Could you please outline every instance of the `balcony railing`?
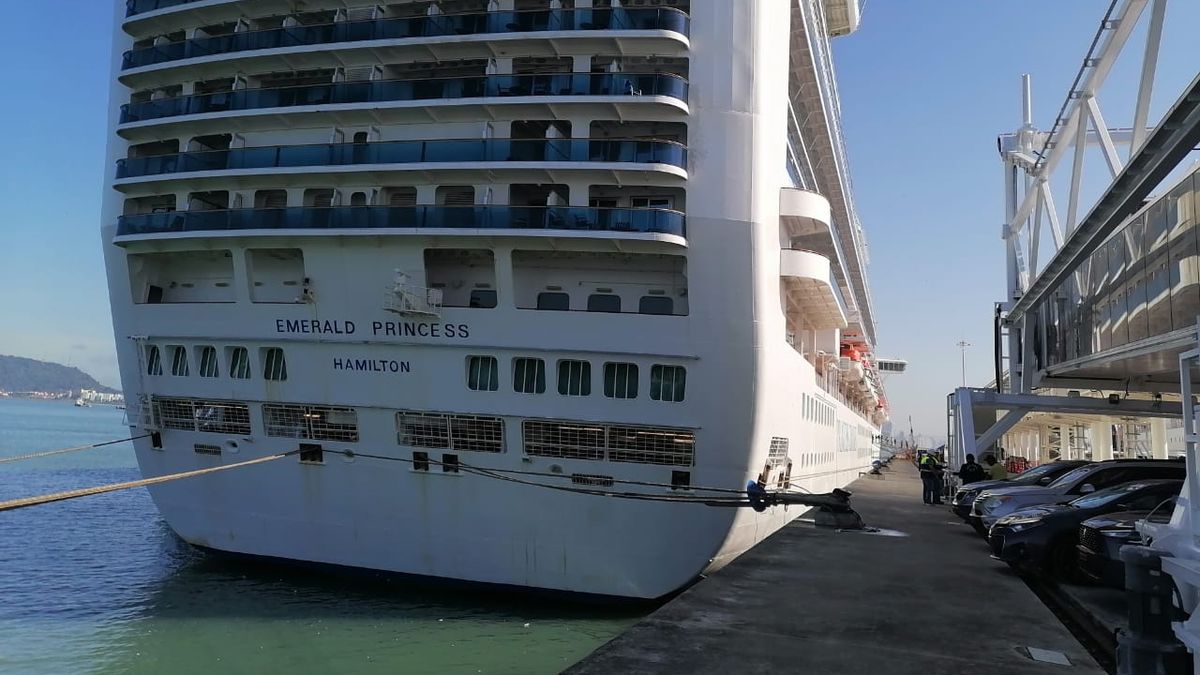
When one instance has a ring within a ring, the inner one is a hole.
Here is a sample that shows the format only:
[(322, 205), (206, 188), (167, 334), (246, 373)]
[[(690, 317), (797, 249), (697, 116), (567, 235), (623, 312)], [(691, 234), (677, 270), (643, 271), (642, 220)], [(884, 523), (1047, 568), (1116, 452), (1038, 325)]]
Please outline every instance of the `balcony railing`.
[(121, 124), (182, 115), (281, 107), (465, 98), (495, 98), (541, 96), (664, 96), (687, 101), (688, 82), (680, 76), (666, 73), (645, 74), (628, 73), (556, 73), (552, 74), (504, 75), (406, 80), (378, 80), (343, 82), (278, 88), (244, 89), (153, 100), (122, 105)]
[(686, 168), (686, 148), (672, 141), (598, 139), (473, 139), (469, 140), (438, 140), (251, 147), (151, 156), (117, 160), (117, 179), (185, 172), (272, 168), (451, 162), (618, 162), (666, 164)]
[(679, 10), (668, 8), (605, 9), (501, 11), (338, 22), (325, 24), (288, 26), (265, 30), (238, 32), (220, 36), (204, 37), (157, 45), (125, 52), (122, 68), (127, 69), (191, 58), (256, 50), (377, 40), (554, 31), (631, 30), (666, 30), (688, 35), (689, 15)]
[(126, 17), (134, 16), (138, 14), (199, 1), (200, 0), (126, 0), (127, 9), (126, 13)]
[(167, 212), (121, 216), (118, 220), (117, 236), (172, 233), (286, 229), (326, 230), (331, 229), (406, 229), (414, 228), (475, 229), (516, 229), (658, 233), (685, 236), (685, 216), (681, 212), (663, 209), (491, 206), (335, 206), (331, 207), (294, 207), (274, 209), (244, 209)]

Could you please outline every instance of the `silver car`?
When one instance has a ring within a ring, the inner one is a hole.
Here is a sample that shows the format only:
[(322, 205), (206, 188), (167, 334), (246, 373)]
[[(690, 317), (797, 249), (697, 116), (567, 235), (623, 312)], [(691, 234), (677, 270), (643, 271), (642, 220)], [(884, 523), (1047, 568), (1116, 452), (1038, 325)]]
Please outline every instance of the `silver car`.
[(1048, 485), (1033, 485), (989, 488), (977, 496), (972, 506), (972, 520), (978, 518), (984, 528), (990, 529), (997, 520), (1021, 508), (1038, 505), (1065, 502), (1085, 494), (1135, 480), (1162, 479), (1184, 479), (1186, 474), (1185, 463), (1181, 460), (1118, 459), (1088, 464), (1069, 471)]

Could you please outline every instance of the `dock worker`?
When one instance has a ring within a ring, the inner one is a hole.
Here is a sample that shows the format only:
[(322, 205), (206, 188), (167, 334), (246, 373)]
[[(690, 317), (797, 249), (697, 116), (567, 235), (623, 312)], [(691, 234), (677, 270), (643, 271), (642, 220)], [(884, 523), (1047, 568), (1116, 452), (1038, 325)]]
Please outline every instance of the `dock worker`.
[(1003, 464), (997, 462), (995, 455), (990, 454), (985, 457), (986, 471), (990, 480), (1006, 480), (1009, 476), (1007, 470)]
[(928, 452), (920, 459), (919, 467), (923, 488), (923, 502), (930, 505), (941, 504), (940, 486), (942, 467), (933, 452)]
[(962, 465), (956, 474), (960, 479), (964, 485), (983, 480), (987, 477), (987, 473), (983, 466), (977, 463), (973, 454), (967, 454), (965, 463)]

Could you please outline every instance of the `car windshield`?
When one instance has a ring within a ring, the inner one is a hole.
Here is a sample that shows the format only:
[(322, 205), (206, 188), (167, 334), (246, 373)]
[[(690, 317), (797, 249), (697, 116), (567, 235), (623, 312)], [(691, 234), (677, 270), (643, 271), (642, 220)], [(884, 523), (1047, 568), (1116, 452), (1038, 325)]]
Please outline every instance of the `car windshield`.
[(1128, 494), (1144, 488), (1147, 484), (1134, 482), (1120, 485), (1095, 492), (1078, 498), (1070, 502), (1071, 506), (1078, 508), (1091, 508), (1103, 506), (1113, 502)]
[(1055, 463), (1047, 463), (1027, 470), (1012, 478), (1010, 482), (1020, 484), (1030, 484), (1035, 483), (1042, 478), (1060, 469), (1059, 465)]
[(1092, 470), (1094, 465), (1084, 465), (1072, 470), (1061, 476), (1049, 485), (1049, 487), (1059, 487), (1073, 484), (1079, 479), (1089, 474)]

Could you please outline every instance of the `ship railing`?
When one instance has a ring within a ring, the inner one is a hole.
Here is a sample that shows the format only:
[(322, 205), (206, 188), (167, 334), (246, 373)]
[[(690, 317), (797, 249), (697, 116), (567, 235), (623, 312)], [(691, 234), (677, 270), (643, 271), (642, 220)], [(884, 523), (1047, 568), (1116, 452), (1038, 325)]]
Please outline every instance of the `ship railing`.
[(383, 308), (387, 311), (404, 316), (437, 317), (441, 315), (443, 299), (443, 293), (441, 289), (412, 284), (394, 284), (385, 289)]
[[(687, 35), (689, 31), (689, 18), (685, 12), (672, 8), (617, 8), (506, 10), (500, 11), (423, 15), (412, 17), (338, 21), (321, 24), (296, 25), (180, 40), (124, 52), (122, 68), (127, 69), (184, 59), (247, 51), (377, 40), (446, 37), (468, 35), (561, 31), (633, 30), (665, 30)], [(132, 4), (163, 6), (164, 0)]]

